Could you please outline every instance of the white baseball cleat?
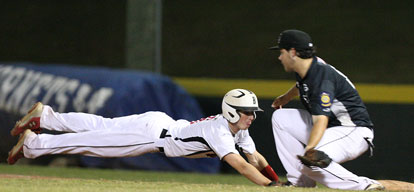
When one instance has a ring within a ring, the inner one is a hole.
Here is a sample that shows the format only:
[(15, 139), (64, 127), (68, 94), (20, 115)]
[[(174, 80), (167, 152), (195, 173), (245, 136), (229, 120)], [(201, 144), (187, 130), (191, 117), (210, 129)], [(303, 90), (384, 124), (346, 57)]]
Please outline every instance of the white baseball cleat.
[(385, 187), (383, 185), (374, 183), (369, 185), (368, 185), (366, 189), (364, 190), (369, 191), (380, 191), (385, 190)]
[(20, 136), (20, 137), (17, 143), (11, 150), (9, 153), (8, 158), (7, 160), (8, 164), (12, 165), (16, 163), (20, 158), (24, 157), (23, 150), (24, 142), (31, 134), (35, 134), (30, 129), (26, 129)]
[(27, 129), (29, 129), (35, 132), (36, 133), (40, 133), (41, 130), (40, 125), (40, 119), (43, 109), (43, 104), (40, 102), (36, 102), (29, 111), (21, 120), (17, 121), (14, 127), (11, 131), (10, 133), (12, 136), (16, 136), (23, 132)]

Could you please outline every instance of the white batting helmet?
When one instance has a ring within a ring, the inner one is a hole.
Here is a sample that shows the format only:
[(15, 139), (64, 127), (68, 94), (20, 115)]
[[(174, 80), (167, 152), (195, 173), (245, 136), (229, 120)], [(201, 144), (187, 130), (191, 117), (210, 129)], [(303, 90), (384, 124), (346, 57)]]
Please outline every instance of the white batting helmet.
[(225, 118), (230, 122), (232, 123), (236, 123), (240, 118), (240, 114), (237, 112), (242, 111), (253, 111), (254, 113), (254, 117), (256, 118), (255, 110), (256, 111), (264, 111), (259, 107), (258, 102), (258, 100), (255, 94), (251, 91), (244, 89), (234, 89), (225, 94), (225, 95), (222, 102), (222, 113)]

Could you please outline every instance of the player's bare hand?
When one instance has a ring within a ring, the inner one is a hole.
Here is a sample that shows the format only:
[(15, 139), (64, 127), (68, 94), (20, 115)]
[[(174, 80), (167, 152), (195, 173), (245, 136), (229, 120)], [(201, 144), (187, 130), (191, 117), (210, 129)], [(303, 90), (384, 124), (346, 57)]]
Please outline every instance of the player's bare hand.
[(273, 102), (271, 106), (272, 108), (277, 109), (281, 109), (283, 105), (284, 105), (288, 102), (285, 101), (284, 95), (277, 97)]

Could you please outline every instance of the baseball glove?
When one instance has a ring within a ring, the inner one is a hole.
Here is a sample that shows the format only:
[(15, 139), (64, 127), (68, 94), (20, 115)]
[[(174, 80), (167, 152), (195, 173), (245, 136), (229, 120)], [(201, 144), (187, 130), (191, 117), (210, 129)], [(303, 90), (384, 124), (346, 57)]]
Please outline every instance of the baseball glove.
[(297, 155), (298, 159), (305, 165), (309, 167), (312, 166), (314, 166), (322, 168), (326, 168), (332, 161), (332, 160), (327, 154), (322, 151), (317, 150), (313, 149), (311, 149), (305, 152), (304, 156)]

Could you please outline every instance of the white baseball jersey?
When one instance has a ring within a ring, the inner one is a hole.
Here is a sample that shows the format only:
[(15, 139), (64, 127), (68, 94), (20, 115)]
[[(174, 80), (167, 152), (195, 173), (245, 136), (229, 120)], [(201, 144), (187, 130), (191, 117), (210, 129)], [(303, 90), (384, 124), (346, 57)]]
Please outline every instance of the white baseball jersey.
[(235, 147), (237, 145), (243, 149), (245, 153), (251, 154), (256, 150), (255, 145), (247, 130), (240, 130), (233, 136), (230, 130), (228, 122), (222, 115), (216, 115), (197, 121), (189, 122), (184, 120), (180, 120), (169, 126), (168, 137), (165, 137), (164, 150), (165, 148), (165, 154), (172, 157), (177, 156), (182, 156), (194, 158), (218, 156), (221, 160), (226, 155), (230, 153), (239, 154)]
[(176, 121), (164, 113), (160, 112), (149, 112), (137, 115), (133, 115), (115, 118), (105, 118), (96, 115), (83, 113), (55, 113), (51, 107), (44, 105), (40, 121), (40, 127), (45, 129), (67, 133), (58, 135), (44, 134), (31, 134), (24, 142), (24, 146), (23, 150), (25, 158), (35, 158), (43, 155), (52, 154), (80, 154), (89, 156), (104, 157), (121, 157), (138, 156), (147, 153), (164, 151), (167, 157), (211, 157), (216, 155), (221, 158), (230, 153), (238, 153), (235, 146), (238, 145), (243, 149), (245, 153), (253, 153), (255, 150), (255, 146), (247, 130), (242, 130), (233, 136), (230, 131), (229, 125), (226, 119), (219, 115), (193, 122), (182, 120)]

